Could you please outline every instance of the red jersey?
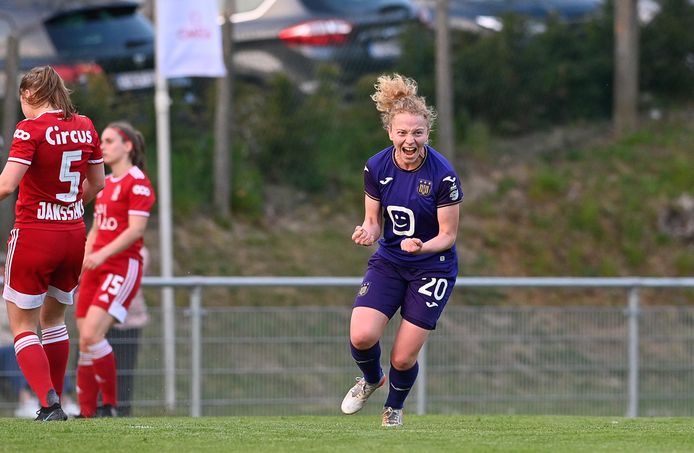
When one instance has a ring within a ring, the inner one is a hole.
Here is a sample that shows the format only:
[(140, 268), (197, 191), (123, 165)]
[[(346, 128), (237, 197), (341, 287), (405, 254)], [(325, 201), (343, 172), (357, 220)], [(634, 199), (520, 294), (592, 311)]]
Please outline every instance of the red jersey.
[(68, 120), (62, 119), (62, 110), (43, 112), (36, 118), (23, 120), (17, 124), (10, 150), (8, 160), (29, 166), (19, 185), (19, 193), (16, 205), (16, 228), (23, 228), (62, 230), (70, 230), (84, 227), (83, 217), (84, 211), (82, 196), (84, 182), (89, 164), (99, 164), (103, 162), (99, 136), (89, 118), (79, 115), (74, 115)]
[[(155, 195), (150, 181), (143, 171), (136, 167), (132, 167), (125, 175), (115, 178), (111, 175), (106, 176), (104, 189), (97, 194), (94, 210), (94, 220), (98, 228), (92, 251), (96, 251), (112, 241), (128, 227), (130, 215), (143, 216), (148, 217), (155, 200)], [(140, 253), (143, 242), (141, 237), (128, 248), (116, 255), (117, 257), (142, 259)]]

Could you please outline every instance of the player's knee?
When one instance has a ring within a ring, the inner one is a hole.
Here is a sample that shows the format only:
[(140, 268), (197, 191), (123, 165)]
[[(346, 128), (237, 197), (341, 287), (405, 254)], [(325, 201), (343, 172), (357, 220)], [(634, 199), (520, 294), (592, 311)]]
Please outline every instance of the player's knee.
[(379, 340), (378, 336), (369, 332), (363, 331), (365, 332), (353, 332), (350, 336), (350, 340), (353, 346), (357, 349), (361, 350), (365, 350), (370, 348), (376, 344)]
[(390, 361), (392, 366), (398, 370), (403, 371), (411, 369), (415, 365), (417, 357), (416, 356), (412, 357), (408, 355), (398, 354), (392, 354)]
[(44, 304), (40, 312), (39, 321), (42, 328), (47, 328), (55, 326), (65, 324), (65, 312), (62, 308), (57, 308)]
[(86, 351), (89, 346), (96, 344), (100, 341), (103, 340), (103, 336), (98, 334), (94, 331), (90, 329), (84, 329), (84, 331), (80, 333), (80, 337), (79, 342), (80, 346), (80, 350)]

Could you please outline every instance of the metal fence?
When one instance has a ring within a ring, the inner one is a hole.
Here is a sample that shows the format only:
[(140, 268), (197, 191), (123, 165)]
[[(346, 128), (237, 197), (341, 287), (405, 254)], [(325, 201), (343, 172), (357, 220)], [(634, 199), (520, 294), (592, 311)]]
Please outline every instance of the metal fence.
[[(694, 279), (619, 278), (613, 279), (533, 278), (460, 278), (456, 292), (420, 357), (420, 376), (407, 405), (409, 411), (420, 413), (499, 413), (652, 416), (694, 416), (694, 332), (694, 307), (687, 304), (692, 294), (670, 299), (669, 290), (694, 288)], [(145, 278), (145, 286), (171, 286), (189, 291), (189, 306), (176, 308), (168, 316), (160, 307), (151, 308), (152, 322), (141, 332), (139, 360), (135, 369), (119, 371), (134, 376), (133, 410), (135, 415), (177, 414), (188, 415), (336, 414), (340, 400), (359, 372), (349, 355), (348, 336), (351, 298), (360, 278)], [(326, 287), (346, 302), (341, 307), (223, 307), (203, 301), (206, 287), (245, 287), (271, 292), (272, 287)], [(619, 306), (590, 306), (592, 295), (568, 296), (562, 306), (465, 306), (466, 294), (479, 287), (495, 291), (510, 290), (510, 299), (526, 289), (549, 291), (590, 287), (597, 293), (615, 290), (625, 303)], [(660, 300), (657, 306), (641, 306), (640, 295), (643, 288), (650, 288)], [(391, 323), (383, 342), (383, 367), (389, 366), (387, 356), (397, 322)], [(378, 413), (386, 392), (380, 390), (364, 411)], [(0, 404), (0, 411), (8, 411), (13, 402), (5, 397)], [(175, 326), (164, 326), (162, 319), (175, 319)], [(78, 336), (71, 325), (73, 339)]]

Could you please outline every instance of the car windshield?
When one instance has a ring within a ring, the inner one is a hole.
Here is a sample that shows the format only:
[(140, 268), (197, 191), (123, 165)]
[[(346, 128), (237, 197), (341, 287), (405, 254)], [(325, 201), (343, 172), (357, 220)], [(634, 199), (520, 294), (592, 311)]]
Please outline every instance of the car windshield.
[(78, 57), (83, 53), (93, 54), (95, 49), (106, 54), (121, 53), (126, 49), (151, 44), (153, 33), (151, 26), (143, 17), (136, 13), (134, 6), (121, 6), (115, 7), (74, 11), (58, 15), (46, 21), (46, 29), (57, 50), (61, 55)]

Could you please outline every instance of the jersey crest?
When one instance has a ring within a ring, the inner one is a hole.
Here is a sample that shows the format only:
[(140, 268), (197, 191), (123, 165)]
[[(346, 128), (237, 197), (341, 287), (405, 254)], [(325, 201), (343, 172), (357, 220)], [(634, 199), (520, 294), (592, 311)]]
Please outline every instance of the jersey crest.
[(111, 201), (117, 201), (119, 197), (121, 190), (121, 186), (119, 183), (115, 188), (111, 196)]
[(430, 195), (432, 187), (432, 182), (428, 180), (423, 179), (419, 179), (418, 188), (418, 192), (421, 196), (425, 197)]

